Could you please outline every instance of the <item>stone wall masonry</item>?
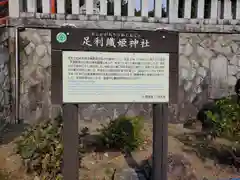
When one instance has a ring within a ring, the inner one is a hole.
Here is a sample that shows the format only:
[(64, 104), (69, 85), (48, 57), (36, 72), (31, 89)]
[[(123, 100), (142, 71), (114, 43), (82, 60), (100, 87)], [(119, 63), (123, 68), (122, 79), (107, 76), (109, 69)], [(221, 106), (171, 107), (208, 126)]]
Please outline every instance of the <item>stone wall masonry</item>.
[[(179, 98), (179, 104), (170, 105), (171, 115), (170, 121), (178, 120), (183, 121), (190, 117), (194, 117), (201, 106), (210, 98), (216, 98), (233, 92), (233, 86), (235, 85), (236, 79), (240, 77), (240, 46), (238, 43), (240, 39), (237, 34), (218, 34), (196, 33), (180, 33), (179, 56), (180, 56), (179, 71), (180, 75)], [(62, 109), (58, 106), (53, 106), (51, 103), (51, 53), (50, 30), (40, 30), (28, 29), (21, 33), (21, 52), (20, 63), (21, 67), (20, 80), (20, 117), (29, 123), (32, 123), (45, 118), (56, 116)], [(127, 111), (127, 115), (140, 115), (144, 116), (149, 120), (151, 116), (151, 104), (90, 104), (88, 105), (79, 105), (79, 119), (87, 123), (96, 120), (100, 122), (105, 122)]]
[(234, 93), (234, 87), (237, 79), (240, 78), (240, 38), (238, 34), (214, 34), (200, 33), (202, 34), (194, 33), (186, 33), (180, 35), (180, 43), (179, 47), (180, 55), (179, 70), (180, 74), (179, 103), (179, 110), (180, 120), (183, 120), (187, 118), (194, 118), (199, 109), (210, 99), (217, 99)]
[(1, 38), (0, 47), (0, 132), (1, 130), (1, 126), (5, 124), (5, 122), (10, 120), (10, 113), (11, 108), (10, 103), (11, 105), (10, 96), (11, 98), (10, 91), (10, 85), (9, 66), (9, 55), (7, 46), (8, 34), (8, 33), (5, 28), (0, 28), (0, 40)]
[(22, 41), (20, 49), (21, 49), (20, 56), (20, 118), (25, 120), (30, 123), (34, 122), (38, 120), (43, 119), (50, 117), (51, 113), (50, 112), (52, 108), (51, 103), (51, 53), (50, 34), (49, 30), (27, 30), (20, 33), (21, 41)]

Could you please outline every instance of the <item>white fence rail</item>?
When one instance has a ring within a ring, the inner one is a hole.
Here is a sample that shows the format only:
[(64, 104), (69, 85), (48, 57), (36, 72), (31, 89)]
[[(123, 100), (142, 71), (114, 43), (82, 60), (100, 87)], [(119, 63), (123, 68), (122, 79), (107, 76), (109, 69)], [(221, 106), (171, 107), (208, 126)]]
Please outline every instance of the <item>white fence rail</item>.
[[(169, 22), (184, 22), (180, 20), (189, 19), (204, 19), (215, 20), (219, 19), (234, 20), (240, 20), (240, 0), (172, 0), (104, 0), (86, 0), (83, 2), (81, 2), (85, 0), (55, 0), (55, 6), (57, 14), (85, 14), (89, 15), (94, 14), (114, 16), (127, 16), (131, 17), (136, 16), (148, 17), (163, 18), (167, 18)], [(45, 13), (43, 14), (51, 13), (51, 4), (52, 0), (9, 0), (9, 16), (13, 18), (21, 17), (22, 12), (37, 13)], [(153, 7), (153, 10), (148, 11), (150, 7)], [(135, 9), (138, 6), (140, 6), (140, 10)]]

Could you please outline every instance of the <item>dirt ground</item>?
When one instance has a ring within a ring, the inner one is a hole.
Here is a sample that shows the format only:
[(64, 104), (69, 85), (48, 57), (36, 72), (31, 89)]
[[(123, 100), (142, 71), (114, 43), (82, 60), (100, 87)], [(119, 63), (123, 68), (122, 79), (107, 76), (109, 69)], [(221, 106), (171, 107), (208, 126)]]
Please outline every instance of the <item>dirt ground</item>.
[[(169, 131), (168, 142), (168, 150), (172, 153), (183, 154), (190, 161), (198, 179), (201, 180), (205, 177), (209, 180), (214, 180), (227, 178), (240, 177), (240, 173), (237, 173), (233, 166), (221, 164), (214, 159), (213, 150), (209, 147), (217, 147), (222, 144), (231, 143), (221, 138), (211, 142), (199, 137), (199, 130), (192, 130), (184, 128), (179, 124), (169, 124), (168, 131)], [(144, 133), (146, 137), (144, 145), (138, 151), (133, 153), (131, 158), (125, 157), (119, 152), (88, 152), (83, 159), (82, 166), (80, 170), (80, 175), (82, 180), (93, 180), (97, 179), (101, 180), (105, 178), (105, 180), (110, 179), (114, 171), (118, 171), (124, 168), (134, 167), (141, 163), (142, 161), (147, 159), (151, 156), (152, 148), (152, 125), (147, 123), (146, 122)], [(7, 142), (9, 143), (0, 145), (0, 180), (37, 180), (32, 176), (27, 175), (21, 165), (21, 160), (19, 156), (14, 154), (14, 142)]]

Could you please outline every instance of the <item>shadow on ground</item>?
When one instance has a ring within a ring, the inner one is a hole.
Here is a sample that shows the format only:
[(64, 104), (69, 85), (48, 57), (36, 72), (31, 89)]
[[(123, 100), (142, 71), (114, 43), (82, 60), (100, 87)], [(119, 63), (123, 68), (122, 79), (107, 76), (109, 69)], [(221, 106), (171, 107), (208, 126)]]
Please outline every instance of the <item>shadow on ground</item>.
[[(133, 179), (131, 178), (138, 179), (147, 179), (146, 169), (147, 161), (137, 161), (133, 155), (132, 153), (128, 152), (122, 151), (119, 149), (108, 148), (101, 140), (100, 135), (96, 134), (89, 133), (87, 129), (85, 127), (79, 135), (79, 140), (84, 153), (88, 154), (93, 152), (97, 154), (107, 154), (108, 158), (111, 159), (122, 157), (125, 161), (127, 166), (121, 170), (117, 168), (112, 172), (116, 172), (115, 176), (123, 178), (127, 180), (128, 179)], [(120, 170), (121, 172), (118, 171)]]
[(18, 137), (25, 131), (28, 126), (29, 128), (29, 125), (24, 123), (21, 123), (17, 124), (7, 124), (4, 128), (0, 133), (0, 145), (5, 144), (7, 144), (11, 142)]
[(137, 162), (134, 158), (131, 153), (126, 153), (124, 157), (125, 159), (125, 160), (130, 168), (134, 169), (134, 170), (136, 174), (139, 179), (142, 179), (143, 176), (145, 179), (150, 179), (151, 175), (151, 168), (149, 163), (148, 160), (143, 160), (140, 164), (138, 163)]
[(216, 162), (220, 164), (227, 165), (232, 165), (236, 167), (237, 168), (239, 168), (239, 162), (236, 162), (236, 158), (240, 156), (240, 151), (233, 152), (231, 146), (232, 145), (228, 145), (215, 142), (207, 139), (204, 133), (197, 132), (199, 133), (193, 133), (185, 134), (178, 136), (174, 137), (177, 139), (181, 142), (187, 147), (183, 149), (184, 152), (189, 153), (195, 153), (202, 161), (206, 161), (208, 159), (214, 160)]

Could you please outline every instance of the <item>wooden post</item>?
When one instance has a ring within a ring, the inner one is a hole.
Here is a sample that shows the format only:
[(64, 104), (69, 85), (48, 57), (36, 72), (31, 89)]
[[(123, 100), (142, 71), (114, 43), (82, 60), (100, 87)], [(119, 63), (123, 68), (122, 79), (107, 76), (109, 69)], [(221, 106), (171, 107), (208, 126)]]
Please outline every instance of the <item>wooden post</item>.
[(63, 14), (67, 13), (65, 11), (65, 0), (57, 0), (57, 13)]
[(79, 14), (80, 10), (80, 1), (78, 0), (72, 0), (72, 6), (71, 4), (72, 8), (71, 6), (72, 10), (72, 14)]
[(37, 9), (37, 1), (35, 0), (27, 0), (27, 12), (34, 13), (36, 13)]
[(8, 4), (9, 2), (9, 17), (12, 18), (16, 18), (20, 16), (20, 0), (9, 0)]
[(78, 174), (79, 166), (79, 160), (78, 151), (79, 147), (78, 130), (78, 109), (77, 105), (73, 104), (64, 104), (63, 107), (63, 143), (64, 147), (63, 158), (64, 167), (63, 170), (63, 174), (64, 180), (78, 180), (79, 178), (79, 172)]
[(107, 1), (105, 0), (100, 0), (100, 15), (107, 15)]
[(213, 19), (218, 19), (218, 0), (211, 0), (211, 11), (210, 18)]
[(144, 17), (148, 17), (148, 1), (146, 0), (141, 0), (141, 16)]
[(114, 16), (121, 16), (121, 5), (122, 1), (120, 0), (115, 0), (114, 3)]
[(169, 0), (168, 3), (168, 13), (169, 23), (176, 23), (178, 20), (178, 12), (179, 0)]
[(236, 5), (236, 19), (239, 20), (240, 20), (240, 0), (237, 0)]
[(153, 174), (152, 179), (155, 180), (167, 180), (168, 158), (168, 104), (166, 103), (162, 103), (160, 104), (153, 104), (152, 108), (153, 114), (153, 164), (152, 162)]
[(50, 0), (42, 0), (42, 12), (45, 13), (50, 13), (51, 11), (50, 12), (51, 7), (50, 9), (51, 5), (51, 4)]
[(163, 3), (162, 5), (162, 0), (155, 0), (155, 6), (154, 4), (155, 11), (154, 12), (154, 16), (158, 18), (162, 18), (162, 9)]
[(191, 11), (192, 7), (191, 9), (192, 5), (192, 0), (186, 0), (184, 3), (184, 18), (189, 19), (191, 18)]
[(88, 15), (92, 15), (93, 13), (93, 8), (94, 10), (93, 4), (93, 0), (87, 0), (86, 2), (85, 0), (86, 8), (86, 14)]
[(224, 0), (224, 13), (223, 18), (225, 19), (229, 19), (227, 20), (232, 19), (232, 4), (231, 0)]
[(56, 12), (55, 0), (51, 0), (51, 13), (53, 14), (57, 13)]
[(204, 7), (205, 1), (203, 0), (198, 0), (197, 9), (197, 18), (202, 19), (204, 18), (204, 9), (205, 5)]
[(135, 4), (136, 4), (135, 0), (128, 0), (128, 12), (127, 16), (131, 16), (129, 17), (135, 16)]

